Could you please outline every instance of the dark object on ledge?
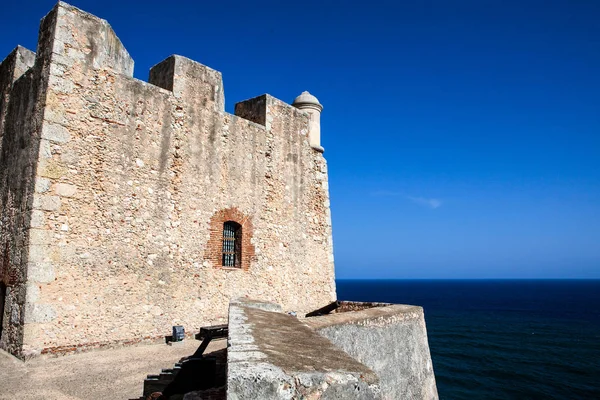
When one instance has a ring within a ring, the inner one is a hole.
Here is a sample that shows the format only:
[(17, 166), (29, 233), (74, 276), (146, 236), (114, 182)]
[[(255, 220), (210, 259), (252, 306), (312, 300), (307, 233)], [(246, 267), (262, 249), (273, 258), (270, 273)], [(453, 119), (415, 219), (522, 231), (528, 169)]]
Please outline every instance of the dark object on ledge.
[(222, 325), (219, 325), (203, 327), (200, 328), (200, 332), (194, 337), (198, 340), (203, 340), (201, 344), (197, 350), (191, 358), (198, 358), (202, 356), (208, 345), (212, 339), (224, 338), (228, 336), (228, 327), (227, 323)]
[(172, 341), (174, 342), (178, 342), (184, 340), (185, 336), (185, 331), (183, 326), (173, 326), (172, 331)]
[(305, 317), (313, 317), (327, 315), (331, 313), (339, 313), (355, 311), (359, 311), (371, 308), (378, 307), (383, 307), (393, 305), (389, 303), (373, 302), (342, 301), (337, 300), (321, 308), (311, 312), (305, 315)]
[(340, 302), (339, 301), (335, 301), (321, 308), (306, 314), (305, 317), (309, 317), (325, 315), (329, 314), (332, 311), (338, 308), (340, 304)]

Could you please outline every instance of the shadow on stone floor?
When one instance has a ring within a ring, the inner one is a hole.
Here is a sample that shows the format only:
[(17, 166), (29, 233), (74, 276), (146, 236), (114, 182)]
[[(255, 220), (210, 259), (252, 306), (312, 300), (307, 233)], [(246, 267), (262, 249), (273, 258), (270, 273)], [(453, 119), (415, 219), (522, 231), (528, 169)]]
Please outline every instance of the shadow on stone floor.
[(160, 374), (148, 376), (144, 382), (143, 396), (135, 400), (224, 400), (226, 396), (227, 349), (222, 349), (197, 357), (191, 356), (183, 358), (170, 369), (163, 369)]

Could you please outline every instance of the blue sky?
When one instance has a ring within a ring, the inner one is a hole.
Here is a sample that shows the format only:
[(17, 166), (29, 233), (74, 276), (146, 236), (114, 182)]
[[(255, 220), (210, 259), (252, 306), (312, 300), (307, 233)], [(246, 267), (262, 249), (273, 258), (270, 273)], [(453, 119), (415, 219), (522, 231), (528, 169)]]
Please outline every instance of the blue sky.
[[(235, 102), (267, 92), (290, 103), (302, 90), (310, 90), (323, 103), (322, 140), (329, 167), (337, 277), (346, 278), (600, 278), (600, 23), (600, 1), (527, 1), (461, 0), (365, 2), (342, 1), (181, 2), (147, 1), (141, 2), (72, 0), (72, 4), (108, 20), (136, 62), (135, 76), (146, 81), (149, 67), (175, 52), (223, 72), (227, 110), (231, 112)], [(7, 55), (18, 43), (35, 51), (39, 19), (52, 8), (54, 1), (3, 1), (0, 17), (0, 54)]]

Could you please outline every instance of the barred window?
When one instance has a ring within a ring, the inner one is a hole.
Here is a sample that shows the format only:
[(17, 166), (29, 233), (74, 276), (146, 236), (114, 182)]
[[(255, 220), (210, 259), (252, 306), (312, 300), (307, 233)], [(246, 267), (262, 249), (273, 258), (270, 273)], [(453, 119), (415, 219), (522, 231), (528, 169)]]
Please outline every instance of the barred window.
[(233, 221), (226, 221), (223, 226), (223, 236), (222, 259), (222, 267), (234, 267), (241, 268), (241, 241), (242, 229), (241, 225)]

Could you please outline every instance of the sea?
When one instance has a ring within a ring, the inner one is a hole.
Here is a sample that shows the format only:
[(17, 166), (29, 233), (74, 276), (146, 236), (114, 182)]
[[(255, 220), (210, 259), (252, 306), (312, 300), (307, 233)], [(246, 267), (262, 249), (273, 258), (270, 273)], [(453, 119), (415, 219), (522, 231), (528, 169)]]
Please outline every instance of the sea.
[(338, 299), (342, 300), (388, 302), (423, 306), (424, 310), (433, 365), (440, 399), (600, 399), (600, 280), (337, 280)]

